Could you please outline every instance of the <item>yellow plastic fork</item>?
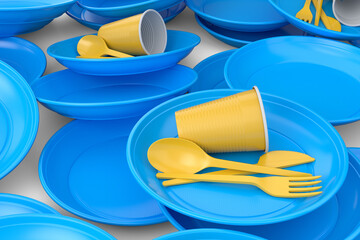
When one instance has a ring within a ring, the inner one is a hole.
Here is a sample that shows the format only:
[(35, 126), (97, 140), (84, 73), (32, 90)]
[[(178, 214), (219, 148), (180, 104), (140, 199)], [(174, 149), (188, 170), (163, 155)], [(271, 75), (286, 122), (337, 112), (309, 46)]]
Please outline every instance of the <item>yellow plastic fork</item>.
[(308, 23), (312, 23), (313, 15), (310, 9), (311, 0), (306, 0), (304, 5), (302, 9), (296, 14), (296, 18), (297, 18)]
[(160, 179), (186, 179), (209, 182), (229, 183), (238, 184), (246, 184), (255, 186), (259, 188), (266, 193), (270, 195), (275, 197), (288, 198), (296, 198), (311, 197), (316, 196), (322, 193), (321, 191), (318, 191), (322, 186), (310, 187), (321, 183), (321, 180), (313, 181), (320, 178), (320, 176), (308, 177), (264, 177), (262, 178), (250, 176), (239, 176), (219, 175), (197, 174), (161, 173), (159, 173), (155, 176)]

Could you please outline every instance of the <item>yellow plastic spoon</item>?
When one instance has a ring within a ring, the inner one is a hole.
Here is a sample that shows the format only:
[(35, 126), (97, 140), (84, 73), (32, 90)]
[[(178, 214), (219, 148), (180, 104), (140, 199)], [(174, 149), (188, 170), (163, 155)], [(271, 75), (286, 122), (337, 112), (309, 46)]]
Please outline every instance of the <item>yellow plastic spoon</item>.
[(148, 159), (151, 165), (156, 169), (162, 172), (169, 173), (187, 173), (191, 174), (199, 172), (206, 168), (213, 167), (245, 171), (255, 173), (259, 173), (283, 176), (312, 176), (311, 174), (281, 169), (255, 165), (218, 159), (211, 157), (206, 153), (196, 144), (188, 140), (177, 138), (165, 138), (157, 141), (151, 145), (148, 151)]
[(82, 37), (78, 43), (77, 48), (77, 50), (79, 54), (82, 58), (100, 58), (107, 55), (116, 57), (121, 58), (133, 57), (133, 56), (113, 50), (108, 48), (106, 43), (101, 37), (94, 35), (89, 35)]
[[(266, 153), (260, 157), (258, 162), (256, 165), (262, 166), (271, 167), (285, 168), (313, 162), (315, 159), (305, 154), (297, 152), (291, 151), (272, 151), (267, 153)], [(167, 187), (198, 182), (198, 181), (194, 180), (180, 179), (172, 179), (163, 182), (163, 186)], [(221, 171), (216, 171), (205, 174), (207, 175), (247, 175), (252, 173), (242, 171), (232, 170), (219, 170)]]
[[(339, 21), (332, 17), (327, 16), (325, 12), (323, 10), (321, 13), (321, 19), (326, 28), (330, 30), (341, 32), (342, 28), (341, 23)], [(312, 0), (313, 3), (316, 9), (318, 9), (318, 0)]]

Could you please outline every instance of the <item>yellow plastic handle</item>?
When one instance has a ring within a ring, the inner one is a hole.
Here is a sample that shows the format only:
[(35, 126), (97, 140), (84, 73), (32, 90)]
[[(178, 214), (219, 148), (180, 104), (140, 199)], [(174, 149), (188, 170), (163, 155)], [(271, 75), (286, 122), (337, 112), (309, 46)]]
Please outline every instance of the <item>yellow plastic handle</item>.
[(318, 0), (318, 4), (314, 6), (316, 6), (316, 13), (314, 25), (317, 26), (319, 25), (320, 18), (323, 11), (322, 7), (323, 3), (323, 0)]

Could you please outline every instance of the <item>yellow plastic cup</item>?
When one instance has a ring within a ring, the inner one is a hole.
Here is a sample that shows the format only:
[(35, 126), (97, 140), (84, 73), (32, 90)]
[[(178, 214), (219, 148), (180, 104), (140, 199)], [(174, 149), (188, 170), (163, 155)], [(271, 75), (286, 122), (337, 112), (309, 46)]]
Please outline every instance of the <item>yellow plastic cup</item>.
[(269, 146), (267, 124), (262, 99), (257, 86), (251, 90), (247, 91), (185, 109), (176, 112), (175, 114), (178, 133), (179, 137), (195, 142), (204, 149), (207, 153), (226, 152), (257, 151), (263, 151), (268, 152)]
[(98, 36), (104, 39), (109, 48), (115, 50), (133, 55), (150, 55), (164, 52), (167, 44), (167, 32), (165, 22), (159, 13), (154, 10), (150, 9), (138, 15), (116, 21), (102, 26), (98, 32)]

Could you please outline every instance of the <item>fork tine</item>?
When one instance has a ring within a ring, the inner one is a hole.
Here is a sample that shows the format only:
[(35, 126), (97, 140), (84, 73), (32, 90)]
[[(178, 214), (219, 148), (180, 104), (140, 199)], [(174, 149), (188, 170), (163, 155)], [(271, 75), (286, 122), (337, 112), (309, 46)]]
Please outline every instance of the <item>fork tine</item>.
[(301, 182), (290, 182), (289, 185), (291, 187), (298, 187), (307, 186), (311, 186), (316, 185), (322, 182), (320, 179), (319, 181), (315, 181)]
[(287, 196), (290, 198), (298, 198), (309, 197), (313, 197), (318, 195), (322, 193), (322, 191), (317, 191), (319, 192), (303, 193), (291, 193)]
[(289, 181), (310, 181), (315, 180), (321, 178), (321, 176), (313, 176), (309, 177), (291, 177), (290, 176)]
[(299, 188), (290, 188), (289, 192), (292, 193), (303, 193), (312, 192), (318, 190), (322, 188), (321, 186), (317, 186), (317, 187)]

